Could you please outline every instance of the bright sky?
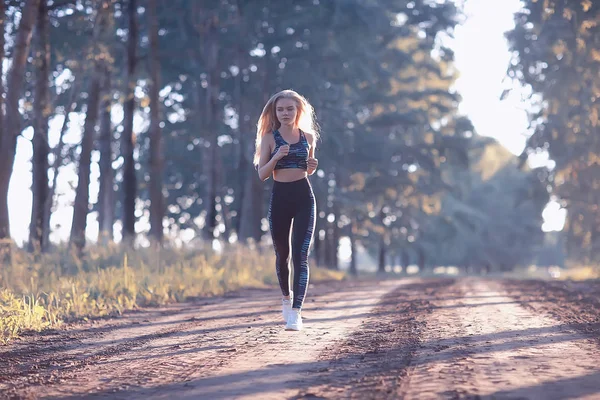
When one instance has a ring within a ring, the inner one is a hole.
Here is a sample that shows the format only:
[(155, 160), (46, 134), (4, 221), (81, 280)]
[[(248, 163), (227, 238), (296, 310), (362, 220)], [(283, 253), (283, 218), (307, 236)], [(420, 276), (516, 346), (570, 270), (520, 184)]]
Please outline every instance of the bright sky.
[[(500, 96), (504, 89), (512, 87), (512, 83), (505, 79), (510, 59), (510, 55), (504, 33), (514, 27), (514, 15), (521, 7), (521, 0), (464, 0), (467, 20), (464, 24), (456, 27), (454, 38), (451, 42), (451, 46), (455, 52), (455, 64), (461, 75), (456, 83), (456, 89), (463, 99), (458, 110), (470, 118), (479, 134), (493, 137), (514, 154), (519, 154), (523, 151), (527, 137), (528, 119), (526, 112), (526, 103), (521, 100), (522, 90), (515, 88), (507, 98), (501, 101)], [(552, 200), (543, 212), (544, 223), (542, 227), (543, 231), (561, 230), (566, 216), (565, 210), (560, 208), (559, 202)], [(547, 162), (547, 156), (542, 155), (532, 160), (535, 164)]]
[(499, 99), (502, 92), (509, 84), (504, 81), (510, 60), (510, 56), (504, 34), (514, 26), (513, 14), (520, 9), (520, 0), (465, 0), (466, 23), (455, 28), (455, 40), (451, 41), (456, 58), (455, 64), (460, 74), (455, 87), (463, 99), (458, 110), (469, 116), (479, 134), (493, 137), (515, 154), (520, 154), (524, 148), (526, 139), (525, 135), (528, 123), (525, 107), (516, 91), (509, 98), (503, 101)]
[[(515, 154), (519, 154), (524, 148), (528, 123), (525, 107), (517, 90), (504, 101), (499, 100), (500, 95), (509, 83), (504, 81), (510, 58), (504, 33), (513, 27), (513, 15), (520, 7), (520, 0), (465, 0), (465, 10), (467, 17), (465, 24), (456, 28), (455, 37), (450, 43), (455, 52), (456, 66), (461, 73), (455, 87), (463, 99), (460, 108), (461, 113), (468, 115), (479, 134), (493, 137)], [(9, 190), (9, 204), (12, 236), (20, 244), (27, 239), (31, 208), (31, 131), (24, 131), (24, 137), (19, 138), (14, 170)], [(52, 214), (51, 225), (57, 231), (51, 236), (51, 240), (68, 240), (72, 216), (72, 206), (75, 190), (69, 188), (76, 180), (74, 165), (61, 169), (59, 193), (65, 193), (59, 200), (59, 208)], [(544, 213), (544, 230), (561, 230), (564, 222), (564, 212), (556, 202), (551, 202)], [(87, 236), (95, 241), (98, 227), (95, 214), (89, 214)], [(51, 124), (51, 145), (57, 143), (62, 117), (54, 119)], [(70, 128), (67, 142), (75, 143), (79, 140), (80, 126)], [(99, 174), (96, 155), (92, 169), (92, 181), (96, 180)], [(97, 185), (92, 185), (90, 201), (95, 201), (97, 194)]]

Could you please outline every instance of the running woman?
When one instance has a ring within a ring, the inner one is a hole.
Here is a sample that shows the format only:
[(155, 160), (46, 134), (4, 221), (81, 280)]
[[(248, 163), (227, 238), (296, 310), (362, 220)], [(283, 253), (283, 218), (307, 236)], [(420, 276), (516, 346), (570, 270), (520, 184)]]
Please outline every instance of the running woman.
[[(282, 294), (283, 317), (286, 322), (286, 330), (298, 331), (302, 329), (301, 309), (306, 295), (309, 278), (308, 258), (315, 225), (316, 205), (311, 185), (308, 179), (317, 169), (318, 161), (314, 156), (316, 144), (319, 137), (313, 108), (305, 98), (293, 90), (284, 90), (272, 96), (265, 105), (257, 125), (256, 149), (254, 159), (260, 179), (265, 182), (272, 174), (274, 181), (270, 199), (268, 217), (276, 259), (276, 271)], [(292, 290), (290, 290), (290, 230), (291, 234), (291, 253), (294, 269)]]

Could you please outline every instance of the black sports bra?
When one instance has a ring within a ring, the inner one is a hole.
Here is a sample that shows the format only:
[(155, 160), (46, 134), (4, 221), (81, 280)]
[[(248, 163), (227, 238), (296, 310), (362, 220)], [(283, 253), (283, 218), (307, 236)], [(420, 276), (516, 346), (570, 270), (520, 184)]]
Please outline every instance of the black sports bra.
[[(274, 169), (276, 170), (281, 169), (295, 168), (307, 170), (307, 162), (309, 154), (309, 144), (304, 134), (300, 129), (300, 140), (296, 143), (290, 145), (288, 154), (279, 160), (278, 161)], [(278, 130), (273, 132), (276, 145), (275, 148), (271, 154), (271, 159), (282, 145), (289, 145), (283, 138)]]

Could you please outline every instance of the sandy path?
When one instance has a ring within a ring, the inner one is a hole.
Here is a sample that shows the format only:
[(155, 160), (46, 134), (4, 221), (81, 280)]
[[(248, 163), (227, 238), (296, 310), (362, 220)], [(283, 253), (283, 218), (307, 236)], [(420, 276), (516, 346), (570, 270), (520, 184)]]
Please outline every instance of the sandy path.
[[(260, 398), (281, 398), (282, 393), (291, 395), (298, 392), (302, 371), (319, 366), (318, 354), (359, 326), (382, 296), (399, 285), (399, 281), (317, 284), (310, 290), (304, 312), (305, 328), (302, 332), (286, 332), (280, 313), (280, 302), (276, 290), (245, 290), (228, 297), (211, 299), (202, 304), (183, 304), (138, 314), (119, 320), (117, 325), (91, 329), (79, 335), (68, 332), (72, 337), (51, 338), (49, 351), (40, 350), (29, 358), (24, 354), (7, 353), (10, 373), (0, 380), (0, 389), (17, 398), (71, 398), (94, 397), (123, 398), (172, 398), (175, 390), (178, 398), (228, 398), (261, 393)], [(23, 353), (28, 353), (32, 343), (23, 343)]]
[(578, 285), (565, 291), (545, 282), (495, 281), (475, 278), (453, 279), (410, 279), (404, 280), (321, 283), (311, 288), (304, 312), (305, 331), (288, 333), (283, 328), (277, 289), (243, 290), (226, 296), (139, 312), (89, 325), (83, 324), (62, 331), (31, 335), (0, 350), (0, 398), (30, 399), (41, 398), (66, 399), (94, 398), (125, 399), (395, 399), (600, 399), (600, 308), (594, 285)]
[(268, 324), (250, 328), (244, 338), (235, 342), (235, 356), (224, 366), (208, 376), (203, 371), (189, 376), (189, 381), (128, 393), (127, 399), (147, 398), (160, 399), (171, 399), (176, 392), (179, 399), (228, 399), (232, 398), (241, 399), (249, 398), (272, 399), (289, 398), (297, 394), (303, 385), (302, 379), (309, 371), (327, 364), (318, 360), (319, 353), (343, 338), (356, 328), (368, 317), (371, 310), (381, 297), (398, 285), (397, 281), (355, 286), (350, 292), (347, 287), (341, 292), (334, 292), (318, 296), (315, 302), (307, 304), (304, 311), (305, 326), (302, 332), (289, 332), (282, 329), (284, 323), (279, 321), (279, 308), (274, 312), (276, 319)]
[(594, 340), (547, 316), (523, 307), (506, 293), (499, 282), (470, 279), (460, 281), (444, 296), (432, 301), (435, 308), (421, 337), (422, 345), (413, 356), (412, 365), (408, 373), (409, 377), (404, 383), (404, 399), (453, 399), (457, 398), (488, 399), (600, 399), (600, 350)]

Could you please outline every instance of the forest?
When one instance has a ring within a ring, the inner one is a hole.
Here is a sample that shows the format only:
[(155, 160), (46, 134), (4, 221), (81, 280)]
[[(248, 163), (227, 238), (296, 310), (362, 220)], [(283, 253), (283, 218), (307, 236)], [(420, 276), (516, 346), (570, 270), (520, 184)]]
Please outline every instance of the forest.
[[(543, 2), (533, 2), (509, 36), (515, 58), (508, 75), (532, 87), (539, 105), (531, 120), (536, 129), (519, 159), (490, 139), (478, 135), (467, 117), (457, 112), (460, 95), (451, 88), (458, 73), (453, 67), (453, 53), (443, 42), (459, 21), (460, 11), (452, 2), (410, 1), (363, 2), (257, 1), (66, 1), (5, 1), (3, 61), (9, 64), (3, 98), (0, 236), (11, 238), (7, 197), (19, 136), (25, 136), (32, 147), (33, 200), (27, 250), (45, 252), (62, 242), (49, 240), (55, 225), (67, 223), (51, 217), (60, 197), (71, 198), (72, 218), (68, 245), (84, 249), (89, 221), (97, 225), (99, 243), (117, 237), (134, 245), (186, 243), (199, 246), (217, 240), (226, 244), (269, 241), (264, 224), (269, 186), (258, 181), (251, 162), (257, 118), (266, 100), (275, 92), (290, 87), (306, 96), (315, 106), (323, 137), (316, 152), (321, 166), (312, 181), (318, 202), (317, 233), (312, 254), (319, 265), (337, 269), (340, 238), (347, 237), (353, 248), (365, 249), (380, 266), (417, 264), (421, 269), (444, 264), (476, 269), (509, 270), (535, 262), (544, 246), (541, 212), (553, 194), (569, 212), (563, 240), (565, 252), (551, 262), (562, 265), (564, 257), (582, 262), (593, 261), (598, 240), (594, 195), (595, 141), (597, 122), (597, 50), (586, 51), (585, 36), (595, 31), (593, 3), (569, 12), (570, 19), (561, 18), (560, 30), (543, 28), (556, 23), (545, 18)], [(529, 168), (526, 161), (530, 151), (548, 150), (557, 168)], [(77, 176), (60, 193), (61, 174)]]

